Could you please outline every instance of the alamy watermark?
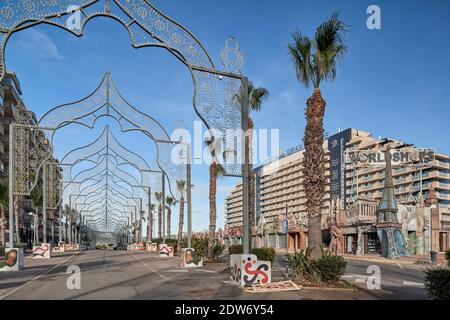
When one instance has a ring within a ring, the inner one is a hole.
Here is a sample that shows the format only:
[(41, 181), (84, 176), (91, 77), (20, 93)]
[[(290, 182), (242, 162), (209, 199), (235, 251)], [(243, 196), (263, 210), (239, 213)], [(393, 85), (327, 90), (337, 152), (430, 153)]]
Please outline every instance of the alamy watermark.
[(66, 269), (66, 274), (69, 275), (66, 282), (66, 286), (68, 290), (81, 290), (81, 270), (79, 266), (75, 265), (71, 265)]
[(380, 30), (381, 28), (381, 10), (379, 6), (377, 5), (370, 5), (367, 9), (366, 13), (370, 15), (367, 19), (366, 24), (366, 25), (369, 30)]
[(280, 136), (279, 129), (252, 129), (245, 132), (239, 129), (227, 129), (223, 131), (214, 128), (204, 131), (203, 126), (201, 121), (195, 121), (193, 136), (189, 130), (183, 128), (179, 128), (173, 131), (170, 137), (171, 141), (181, 142), (173, 145), (171, 159), (174, 164), (179, 165), (186, 163), (186, 149), (189, 144), (191, 146), (192, 154), (191, 163), (196, 164), (210, 164), (213, 160), (219, 164), (244, 164), (244, 151), (242, 142), (244, 137), (247, 137), (250, 146), (249, 159), (248, 164), (257, 164), (271, 158), (275, 159), (279, 156), (280, 150)]

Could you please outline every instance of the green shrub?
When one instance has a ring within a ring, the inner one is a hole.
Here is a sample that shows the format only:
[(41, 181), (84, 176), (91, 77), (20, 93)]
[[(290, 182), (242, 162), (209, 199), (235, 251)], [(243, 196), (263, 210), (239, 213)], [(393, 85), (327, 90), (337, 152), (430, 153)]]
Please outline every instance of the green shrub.
[(260, 260), (265, 261), (270, 261), (273, 265), (274, 259), (275, 261), (276, 252), (274, 248), (255, 248), (252, 250), (252, 254), (256, 255), (259, 261)]
[(241, 245), (231, 245), (228, 249), (229, 255), (238, 254), (242, 254), (243, 252), (243, 246)]
[(322, 256), (317, 260), (313, 261), (313, 269), (317, 270), (320, 276), (320, 280), (324, 282), (333, 284), (338, 282), (343, 275), (344, 275), (347, 263), (342, 256), (336, 256), (332, 254), (328, 251), (322, 250)]
[(218, 243), (216, 243), (213, 248), (213, 251), (214, 257), (217, 261), (223, 253), (224, 249), (225, 249), (225, 245), (222, 245)]
[(195, 251), (197, 255), (203, 258), (207, 256), (208, 250), (208, 238), (206, 237), (202, 238), (193, 238), (192, 241), (192, 246)]
[(322, 248), (322, 256), (317, 260), (311, 258), (312, 248), (306, 248), (292, 254), (287, 255), (288, 264), (294, 271), (300, 280), (304, 279), (312, 283), (317, 285), (321, 282), (332, 283), (332, 284), (338, 282), (345, 271), (347, 263), (345, 262), (343, 257), (339, 256), (335, 256)]
[(305, 279), (313, 282), (317, 275), (317, 270), (314, 270), (313, 259), (311, 258), (312, 248), (305, 248), (298, 251), (293, 254), (287, 254), (287, 258), (289, 266), (293, 269), (299, 279)]
[(425, 288), (427, 292), (429, 298), (435, 300), (450, 300), (450, 269), (445, 267), (439, 266), (440, 267), (431, 268), (424, 271), (425, 279)]
[(447, 261), (448, 266), (450, 266), (450, 249), (448, 249), (445, 254), (445, 257)]

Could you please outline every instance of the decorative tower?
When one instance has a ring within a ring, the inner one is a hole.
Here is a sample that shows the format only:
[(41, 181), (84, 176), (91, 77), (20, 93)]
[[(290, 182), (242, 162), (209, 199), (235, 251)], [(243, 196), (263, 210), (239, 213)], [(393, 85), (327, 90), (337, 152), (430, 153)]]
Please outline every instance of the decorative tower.
[(400, 256), (408, 256), (410, 255), (404, 238), (402, 232), (402, 227), (397, 215), (398, 209), (395, 197), (392, 175), (392, 157), (389, 146), (385, 154), (386, 169), (385, 172), (385, 180), (382, 198), (377, 210), (377, 231), (381, 244), (381, 255), (387, 258), (396, 258)]

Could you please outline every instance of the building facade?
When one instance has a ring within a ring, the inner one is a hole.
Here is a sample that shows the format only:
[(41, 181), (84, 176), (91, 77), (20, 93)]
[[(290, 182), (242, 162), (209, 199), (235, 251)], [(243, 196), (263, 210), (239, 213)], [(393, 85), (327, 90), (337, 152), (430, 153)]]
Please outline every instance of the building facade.
[[(17, 122), (14, 115), (14, 111), (20, 104), (24, 105), (22, 98), (22, 91), (19, 80), (14, 72), (7, 71), (0, 85), (0, 173), (2, 183), (8, 184), (9, 150), (10, 124)], [(34, 235), (33, 216), (28, 213), (33, 211), (31, 198), (27, 196), (16, 197), (14, 200), (18, 202), (19, 212), (19, 241), (31, 247), (33, 242)], [(30, 125), (36, 125), (37, 121), (35, 114), (31, 113), (32, 117)], [(0, 243), (4, 244), (9, 239), (6, 234), (6, 239), (1, 238)], [(6, 213), (5, 218), (9, 215), (7, 204), (4, 208)], [(7, 219), (3, 222), (7, 226)], [(42, 233), (42, 227), (39, 231)]]
[[(374, 253), (379, 251), (374, 221), (384, 185), (385, 166), (355, 166), (348, 163), (346, 157), (347, 151), (368, 150), (384, 151), (388, 144), (390, 148), (402, 150), (413, 146), (397, 140), (386, 138), (374, 138), (369, 132), (351, 128), (339, 132), (329, 137), (324, 146), (327, 158), (326, 174), (328, 183), (322, 210), (323, 243), (328, 246), (331, 240), (330, 225), (330, 217), (340, 212), (355, 215), (344, 228), (345, 246), (344, 251), (348, 253)], [(294, 249), (307, 247), (307, 214), (305, 204), (306, 199), (302, 184), (302, 161), (304, 150), (295, 147), (292, 152), (254, 170), (256, 187), (256, 218), (253, 235), (253, 246), (265, 246)], [(418, 166), (414, 163), (403, 163), (393, 167), (393, 181), (396, 199), (402, 209), (398, 212), (417, 212), (426, 217), (430, 212), (430, 248), (436, 251), (445, 251), (449, 246), (450, 218), (450, 155), (435, 152), (435, 159), (425, 165)], [(237, 185), (226, 200), (225, 207), (226, 216), (225, 237), (230, 243), (239, 243), (242, 236), (242, 185)], [(413, 222), (403, 233), (411, 248), (416, 247), (429, 248), (417, 243), (417, 233), (421, 234), (425, 232), (420, 223), (417, 232)], [(365, 232), (361, 234), (358, 226), (364, 227)], [(424, 251), (413, 249), (414, 253)]]

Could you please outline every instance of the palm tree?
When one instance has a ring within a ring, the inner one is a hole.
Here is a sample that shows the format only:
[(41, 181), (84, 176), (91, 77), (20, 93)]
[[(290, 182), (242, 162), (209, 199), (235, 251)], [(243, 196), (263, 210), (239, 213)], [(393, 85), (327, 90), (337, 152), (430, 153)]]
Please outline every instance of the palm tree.
[(4, 180), (6, 179), (1, 179), (0, 182), (0, 235), (1, 241), (0, 246), (6, 246), (6, 214), (4, 210), (5, 206), (7, 206), (8, 202), (8, 183)]
[(214, 243), (216, 228), (217, 213), (216, 206), (217, 182), (217, 178), (224, 173), (223, 167), (218, 163), (217, 163), (215, 146), (214, 137), (212, 139), (206, 142), (208, 148), (209, 148), (212, 158), (211, 163), (209, 169), (209, 194), (210, 216), (209, 232), (208, 243), (208, 258), (213, 258), (214, 254)]
[(177, 189), (180, 193), (180, 204), (179, 211), (180, 209), (179, 221), (177, 245), (177, 252), (180, 253), (183, 240), (182, 234), (183, 230), (184, 218), (184, 207), (185, 201), (184, 196), (184, 192), (186, 188), (186, 181), (182, 180), (178, 180), (177, 182), (176, 180), (177, 188)]
[(303, 183), (307, 200), (306, 204), (309, 217), (308, 236), (309, 242), (308, 246), (313, 249), (312, 256), (316, 257), (320, 255), (320, 246), (322, 242), (321, 233), (321, 210), (326, 181), (325, 174), (325, 157), (323, 148), (324, 134), (323, 124), (326, 102), (321, 96), (320, 85), (323, 80), (334, 80), (336, 76), (336, 62), (347, 51), (342, 37), (347, 33), (347, 27), (339, 18), (339, 13), (334, 13), (330, 18), (317, 27), (314, 39), (304, 36), (299, 30), (292, 34), (294, 42), (288, 45), (288, 49), (291, 56), (298, 80), (304, 87), (314, 86), (313, 95), (306, 101), (306, 126), (303, 139), (305, 150), (303, 161)]
[(39, 235), (40, 213), (40, 209), (43, 204), (43, 191), (41, 185), (38, 183), (35, 187), (31, 192), (32, 207), (35, 209), (34, 222), (34, 243), (36, 243), (40, 242)]
[(162, 192), (155, 192), (155, 197), (159, 204), (158, 205), (158, 238), (161, 239), (162, 239)]
[(171, 235), (171, 208), (174, 204), (175, 203), (175, 199), (173, 197), (167, 196), (165, 200), (167, 207), (166, 205), (167, 211), (167, 239), (169, 239), (171, 238), (170, 233)]
[(152, 203), (149, 209), (148, 215), (147, 234), (147, 241), (152, 241), (153, 237), (153, 227), (154, 221), (153, 214), (155, 207), (154, 203), (153, 205)]

